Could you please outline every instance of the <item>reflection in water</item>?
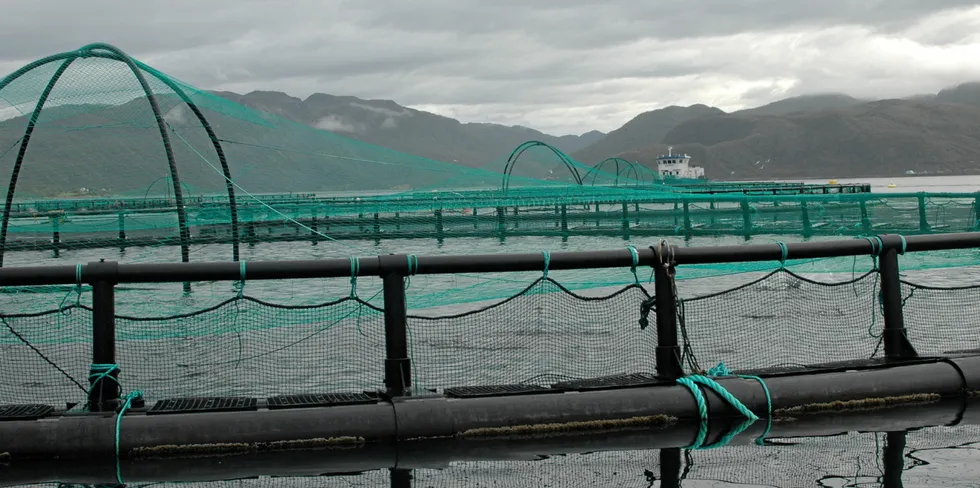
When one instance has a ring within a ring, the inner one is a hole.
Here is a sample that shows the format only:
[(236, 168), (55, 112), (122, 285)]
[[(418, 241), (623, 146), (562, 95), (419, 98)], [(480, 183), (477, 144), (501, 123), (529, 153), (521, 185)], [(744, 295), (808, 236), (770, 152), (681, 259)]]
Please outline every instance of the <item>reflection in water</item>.
[[(266, 476), (232, 480), (171, 483), (147, 480), (125, 484), (75, 484), (15, 485), (57, 488), (132, 487), (228, 488), (385, 487), (397, 488), (530, 487), (590, 487), (681, 488), (764, 487), (889, 488), (929, 485), (949, 487), (978, 485), (973, 468), (980, 460), (980, 429), (974, 426), (879, 433), (859, 433), (808, 438), (771, 439), (764, 445), (735, 445), (709, 450), (690, 450), (679, 448), (652, 450), (596, 452), (588, 454), (542, 456), (537, 460), (459, 462), (440, 468), (393, 469), (375, 470), (362, 473), (337, 473), (311, 477), (290, 476), (288, 467), (279, 468), (284, 477)], [(5, 468), (0, 465), (0, 486), (13, 486)], [(332, 453), (324, 452), (322, 456), (325, 461)], [(170, 476), (188, 478), (171, 471)]]

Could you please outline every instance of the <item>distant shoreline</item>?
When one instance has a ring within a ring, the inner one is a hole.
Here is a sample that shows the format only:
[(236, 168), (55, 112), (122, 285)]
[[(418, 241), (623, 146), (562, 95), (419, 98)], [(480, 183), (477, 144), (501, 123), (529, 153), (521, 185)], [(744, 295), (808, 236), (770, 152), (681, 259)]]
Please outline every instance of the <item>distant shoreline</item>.
[(793, 182), (823, 180), (828, 181), (833, 179), (842, 180), (851, 180), (864, 178), (873, 179), (906, 178), (926, 178), (949, 177), (980, 176), (980, 169), (975, 172), (969, 173), (926, 173), (891, 175), (835, 176), (825, 176), (781, 177), (772, 179), (758, 178), (713, 179), (708, 178), (708, 181), (729, 182), (737, 183), (740, 182)]

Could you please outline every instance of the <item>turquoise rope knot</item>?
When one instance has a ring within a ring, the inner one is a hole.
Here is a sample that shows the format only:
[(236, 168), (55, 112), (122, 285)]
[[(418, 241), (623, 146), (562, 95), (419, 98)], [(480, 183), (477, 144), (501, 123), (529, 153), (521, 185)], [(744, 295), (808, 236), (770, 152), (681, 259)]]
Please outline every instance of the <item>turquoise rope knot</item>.
[(116, 470), (117, 480), (119, 484), (124, 484), (121, 469), (120, 458), (121, 422), (124, 415), (131, 407), (134, 400), (145, 398), (142, 390), (137, 389), (132, 391), (125, 395), (123, 404), (116, 416), (115, 433), (115, 446)]
[(867, 240), (871, 243), (872, 247), (872, 253), (871, 253), (873, 257), (879, 257), (883, 249), (883, 243), (879, 236), (875, 236), (865, 237), (866, 241)]
[(641, 284), (638, 277), (637, 270), (639, 263), (639, 256), (637, 251), (634, 246), (631, 245), (626, 247), (631, 254), (632, 262), (630, 270), (634, 277), (636, 286)]
[(782, 268), (784, 267), (788, 257), (788, 248), (786, 244), (782, 242), (775, 242), (779, 247), (781, 251), (780, 266)]
[(543, 274), (542, 278), (548, 278), (549, 269), (550, 265), (550, 252), (546, 251), (542, 251), (544, 262), (543, 270)]
[(405, 287), (404, 285), (405, 290), (408, 290), (411, 284), (411, 276), (413, 276), (417, 273), (418, 267), (418, 261), (416, 256), (412, 254), (407, 256), (407, 261), (408, 275), (404, 281)]
[(350, 259), (351, 274), (350, 279), (350, 283), (351, 287), (350, 296), (351, 299), (357, 298), (356, 288), (357, 280), (357, 276), (359, 272), (359, 259), (352, 256), (348, 259)]
[(119, 366), (116, 364), (91, 364), (90, 369), (89, 382), (90, 380), (90, 390), (97, 384), (103, 380), (108, 379), (119, 385), (118, 380), (110, 374), (119, 370)]
[[(686, 387), (690, 390), (696, 401), (700, 420), (699, 432), (695, 441), (688, 449), (707, 449), (721, 447), (727, 444), (750, 425), (760, 418), (720, 384), (708, 376), (721, 377), (732, 376), (731, 372), (722, 362), (714, 367), (708, 370), (705, 375), (691, 375), (676, 379), (677, 383)], [(743, 416), (746, 417), (744, 421), (712, 445), (707, 446), (703, 445), (708, 432), (709, 413), (706, 399), (699, 386), (708, 388), (717, 394)], [(755, 442), (759, 445), (763, 445), (765, 437), (771, 429), (772, 417), (772, 407), (770, 393), (765, 383), (759, 376), (735, 375), (737, 378), (757, 380), (763, 388), (767, 401), (767, 426), (764, 432)]]
[(242, 260), (239, 267), (240, 269), (240, 280), (233, 285), (234, 289), (238, 291), (237, 298), (241, 299), (243, 297), (244, 289), (246, 281), (246, 261)]
[(69, 291), (62, 300), (59, 305), (58, 310), (61, 315), (67, 316), (71, 315), (71, 309), (65, 306), (69, 296), (74, 292), (76, 295), (76, 299), (75, 306), (78, 307), (81, 303), (81, 297), (83, 290), (82, 274), (83, 270), (83, 264), (76, 264), (75, 274), (76, 284), (73, 290)]
[[(121, 472), (120, 456), (121, 424), (122, 419), (125, 414), (132, 406), (133, 401), (144, 398), (144, 393), (138, 389), (130, 392), (121, 398), (122, 404), (116, 414), (115, 431), (115, 444), (116, 470), (117, 480), (119, 484), (124, 484)], [(106, 379), (112, 380), (117, 386), (121, 386), (119, 382), (112, 374), (120, 369), (118, 364), (103, 364), (95, 363), (90, 365), (90, 377), (91, 387), (93, 388), (102, 381)]]
[(412, 276), (415, 275), (418, 269), (418, 260), (416, 256), (411, 254), (407, 256), (408, 275)]

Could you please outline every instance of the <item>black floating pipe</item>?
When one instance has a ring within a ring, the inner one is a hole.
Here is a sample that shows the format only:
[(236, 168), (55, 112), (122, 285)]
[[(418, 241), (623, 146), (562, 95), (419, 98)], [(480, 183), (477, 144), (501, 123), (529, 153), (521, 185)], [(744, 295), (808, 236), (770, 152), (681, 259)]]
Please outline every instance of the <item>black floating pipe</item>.
[[(545, 259), (541, 253), (514, 253), (435, 256), (418, 256), (416, 274), (437, 274), (536, 271), (543, 269)], [(234, 281), (240, 279), (240, 265), (230, 262), (198, 262), (192, 263), (120, 264), (118, 274), (118, 283), (135, 283), (201, 281)], [(760, 261), (780, 261), (783, 249), (777, 244), (753, 244), (749, 245), (693, 247), (667, 246), (674, 264), (679, 265)], [(258, 280), (343, 277), (350, 274), (350, 259), (326, 259), (287, 261), (257, 261), (249, 263), (249, 280)], [(786, 243), (787, 260), (869, 255), (878, 248), (868, 239), (845, 239), (833, 241)], [(634, 259), (628, 249), (616, 250), (550, 253), (549, 270), (559, 270), (631, 267)], [(76, 283), (75, 265), (32, 267), (8, 267), (0, 269), (0, 286), (31, 286)], [(906, 253), (980, 247), (980, 232), (906, 236)], [(379, 276), (378, 257), (359, 258), (360, 276)], [(652, 248), (638, 248), (639, 266), (652, 266), (657, 261)], [(90, 283), (99, 277), (87, 269), (83, 269), (83, 281)]]
[[(553, 427), (584, 422), (596, 425), (636, 422), (641, 433), (655, 438), (645, 448), (683, 447), (692, 445), (698, 433), (698, 409), (688, 388), (669, 382), (658, 386), (588, 391), (454, 399), (439, 396), (409, 397), (396, 401), (365, 405), (227, 412), (151, 415), (134, 412), (125, 415), (118, 434), (124, 458), (137, 449), (164, 446), (241, 446), (316, 439), (360, 438), (369, 443), (429, 439), (464, 438), (484, 442), (505, 437), (515, 426), (519, 432), (535, 432), (534, 426), (549, 426), (540, 433), (554, 435)], [(855, 408), (882, 403), (885, 399), (948, 398), (956, 405), (948, 415), (952, 424), (962, 417), (965, 390), (980, 379), (980, 355), (952, 359), (910, 362), (904, 365), (811, 374), (791, 374), (765, 377), (776, 418), (791, 417), (791, 422), (773, 422), (770, 437), (790, 437), (821, 434), (807, 421), (819, 421), (820, 415), (808, 413), (813, 406), (833, 402), (855, 402)], [(13, 460), (29, 458), (95, 458), (113, 455), (116, 438), (116, 417), (102, 414), (75, 414), (44, 421), (0, 421), (0, 444)], [(767, 396), (757, 381), (732, 377), (717, 382), (763, 419), (767, 417)], [(737, 419), (740, 415), (712, 391), (704, 391), (711, 419)], [(861, 424), (860, 430), (872, 430), (891, 415), (903, 415), (903, 409), (874, 409), (874, 417), (858, 416), (851, 427)], [(834, 408), (824, 416), (834, 432), (841, 432), (854, 414)], [(767, 421), (757, 421), (748, 428), (746, 436), (758, 436), (767, 428)], [(656, 420), (673, 417), (681, 422), (674, 427), (658, 431)], [(927, 417), (916, 413), (909, 422), (925, 422)], [(708, 438), (709, 444), (725, 433), (717, 431)], [(595, 451), (595, 446), (585, 441), (582, 448)], [(565, 439), (565, 449), (579, 441)], [(885, 430), (903, 430), (891, 424)], [(743, 436), (741, 443), (752, 442)]]
[[(420, 440), (395, 443), (367, 443), (346, 449), (319, 450), (269, 451), (220, 456), (154, 457), (121, 460), (120, 470), (124, 479), (131, 483), (208, 481), (265, 476), (295, 477), (358, 472), (381, 469), (437, 469), (449, 467), (451, 463), (483, 461), (533, 461), (544, 455), (661, 449), (666, 451), (685, 448), (697, 434), (697, 423), (678, 423), (667, 427), (517, 438), (455, 438)], [(826, 436), (852, 432), (891, 432), (937, 426), (980, 425), (980, 404), (947, 401), (933, 404), (873, 411), (802, 416), (790, 422), (774, 423), (766, 437), (772, 439)], [(70, 460), (54, 463), (47, 459), (12, 458), (0, 473), (0, 486), (19, 486), (56, 480), (67, 483), (88, 484), (115, 483), (117, 474), (114, 456), (105, 456), (98, 458), (86, 458), (81, 462)], [(731, 440), (730, 445), (752, 444), (766, 429), (765, 421), (759, 421), (751, 425), (740, 435)], [(727, 433), (723, 421), (711, 425), (706, 437), (710, 443), (716, 441)]]

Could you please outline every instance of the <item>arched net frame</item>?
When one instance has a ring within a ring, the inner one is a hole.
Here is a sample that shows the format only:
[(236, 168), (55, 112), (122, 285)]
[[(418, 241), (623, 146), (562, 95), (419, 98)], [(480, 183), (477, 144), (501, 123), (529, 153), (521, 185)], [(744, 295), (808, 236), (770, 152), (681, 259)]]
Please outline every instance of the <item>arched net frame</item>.
[[(239, 104), (233, 95), (202, 91), (130, 58), (108, 45), (94, 45), (40, 60), (11, 75), (0, 89), (0, 170), (17, 178), (7, 195), (8, 230), (4, 250), (4, 265), (75, 264), (104, 258), (124, 262), (309, 259), (401, 253), (423, 255), (638, 248), (666, 239), (685, 246), (858, 237), (888, 232), (921, 233), (976, 229), (976, 194), (805, 194), (727, 183), (701, 186), (717, 190), (727, 184), (737, 192), (715, 194), (638, 180), (609, 164), (594, 169), (534, 140), (502, 151), (494, 161), (443, 162), (402, 153), (316, 128), (318, 120), (292, 120)], [(379, 384), (383, 343), (381, 280), (365, 276), (353, 286), (347, 279), (251, 282), (243, 275), (242, 283), (197, 283), (189, 295), (168, 284), (135, 284), (116, 287), (117, 348), (128, 386), (144, 387), (151, 398), (191, 393), (269, 393), (280, 389), (363, 389)], [(615, 373), (644, 364), (653, 346), (636, 324), (642, 293), (636, 284), (650, 288), (650, 269), (554, 270), (544, 281), (542, 271), (412, 276), (406, 295), (412, 318), (413, 355), (422, 385), (438, 387), (453, 381), (519, 381), (542, 374), (584, 376)], [(0, 345), (10, 381), (0, 386), (4, 398), (58, 401), (75, 398), (72, 385), (36, 351), (84, 382), (91, 358), (90, 289), (70, 286), (30, 290), (0, 289), (0, 312), (10, 329), (0, 329)], [(834, 312), (839, 301), (851, 300), (848, 310), (868, 311), (874, 299), (873, 279), (849, 283), (870, 269), (871, 260), (848, 258), (785, 263), (799, 273), (835, 272), (839, 286), (823, 287), (778, 274), (743, 291), (690, 302), (691, 331), (705, 360), (744, 360), (743, 367), (789, 352), (742, 358), (728, 351), (731, 310), (744, 322), (805, 323), (798, 317)], [(714, 291), (730, 290), (781, 265), (773, 262), (691, 265), (678, 270), (679, 279), (736, 275), (710, 281)], [(978, 264), (977, 252), (970, 250), (903, 257), (902, 270)], [(946, 300), (944, 323), (971, 323), (971, 317), (956, 315), (975, 296), (967, 291)], [(871, 340), (838, 334), (839, 314), (821, 318), (836, 340), (865, 345)], [(472, 370), (458, 363), (460, 344), (480, 348)], [(568, 365), (562, 361), (582, 351), (597, 359)], [(26, 377), (45, 386), (40, 393), (18, 387)], [(685, 297), (701, 296), (709, 290), (681, 285)], [(284, 368), (303, 376), (287, 385), (280, 378)], [(502, 365), (492, 378), (484, 371), (490, 363)], [(302, 359), (327, 357), (312, 367)], [(839, 343), (828, 340), (824, 346), (844, 351)], [(800, 354), (816, 350), (799, 341)], [(956, 334), (937, 328), (947, 342)], [(484, 308), (512, 297), (504, 306)]]
[[(220, 185), (226, 192), (227, 223), (237, 230), (234, 188), (224, 152), (203, 112), (174, 80), (133, 60), (119, 49), (107, 44), (91, 44), (78, 50), (49, 56), (23, 67), (0, 81), (0, 95), (6, 106), (0, 108), (9, 117), (0, 127), (0, 144), (7, 149), (0, 158), (1, 164), (9, 165), (11, 177), (5, 196), (6, 200), (0, 232), (0, 253), (36, 241), (39, 234), (50, 234), (56, 251), (63, 234), (79, 236), (75, 249), (97, 244), (105, 228), (115, 223), (120, 243), (132, 239), (139, 243), (170, 244), (176, 240), (182, 262), (190, 260), (190, 225), (186, 205), (202, 198), (180, 180), (180, 163), (192, 161), (184, 145), (174, 144), (174, 135), (184, 131), (191, 138), (205, 137), (209, 144), (203, 150), (221, 165), (220, 178), (192, 166), (184, 171), (204, 190)], [(172, 185), (163, 202), (149, 202), (149, 191), (162, 175)], [(42, 207), (23, 202), (23, 196), (62, 200)], [(142, 203), (126, 196), (138, 194), (141, 188), (146, 188)], [(238, 260), (238, 240), (233, 238), (232, 259)], [(20, 187), (21, 203), (14, 205)], [(161, 212), (140, 212), (155, 207)]]

